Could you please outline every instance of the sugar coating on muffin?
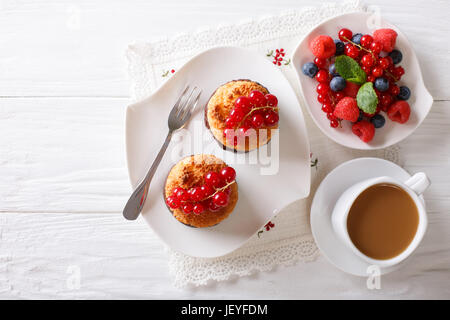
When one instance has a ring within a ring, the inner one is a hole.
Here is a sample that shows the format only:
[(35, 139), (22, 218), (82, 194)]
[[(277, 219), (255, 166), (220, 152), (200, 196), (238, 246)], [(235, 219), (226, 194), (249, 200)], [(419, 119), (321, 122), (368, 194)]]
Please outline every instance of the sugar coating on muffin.
[(244, 140), (236, 145), (233, 144), (224, 137), (223, 131), (225, 128), (225, 121), (234, 106), (235, 100), (242, 96), (247, 96), (254, 90), (260, 91), (264, 94), (270, 93), (265, 87), (258, 83), (250, 80), (233, 80), (219, 87), (213, 94), (207, 103), (205, 113), (206, 111), (205, 119), (206, 123), (216, 140), (223, 145), (228, 148), (240, 151), (250, 151), (268, 143), (271, 138), (271, 129), (275, 129), (279, 126), (263, 127), (260, 129), (256, 129), (256, 139), (250, 139)]
[[(180, 187), (187, 190), (193, 187), (200, 186), (203, 184), (205, 174), (212, 171), (217, 172), (228, 166), (224, 161), (212, 155), (207, 155), (202, 154), (191, 156), (184, 158), (172, 167), (167, 177), (164, 192), (165, 199), (172, 195), (174, 189)], [(236, 182), (229, 186), (230, 190), (228, 204), (217, 211), (212, 212), (207, 209), (202, 214), (196, 214), (192, 213), (188, 214), (184, 213), (181, 208), (174, 209), (168, 208), (177, 220), (184, 224), (195, 227), (208, 227), (216, 225), (229, 216), (232, 212), (238, 200), (238, 187)]]

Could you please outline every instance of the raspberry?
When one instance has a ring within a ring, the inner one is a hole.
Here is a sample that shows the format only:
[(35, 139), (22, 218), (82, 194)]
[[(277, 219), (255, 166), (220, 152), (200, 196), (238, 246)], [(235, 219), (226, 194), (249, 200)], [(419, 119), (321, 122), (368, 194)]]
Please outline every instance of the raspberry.
[(410, 116), (411, 111), (408, 102), (401, 100), (394, 103), (390, 106), (389, 107), (387, 113), (388, 117), (393, 121), (401, 123), (404, 123), (408, 121)]
[(358, 91), (360, 87), (360, 86), (352, 82), (347, 81), (346, 84), (346, 86), (343, 91), (345, 95), (354, 98), (356, 98)]
[(381, 29), (375, 30), (373, 35), (374, 41), (378, 42), (383, 45), (382, 46), (382, 50), (386, 52), (391, 52), (394, 48), (397, 36), (397, 32), (392, 29), (387, 28), (385, 29)]
[(373, 139), (375, 132), (375, 128), (373, 124), (365, 120), (361, 121), (353, 124), (352, 128), (352, 132), (359, 137), (362, 141), (367, 142), (365, 143), (369, 142)]
[(337, 104), (334, 111), (334, 116), (335, 116), (340, 119), (347, 120), (352, 122), (356, 122), (358, 120), (359, 114), (359, 109), (357, 105), (357, 103), (355, 99), (350, 97), (346, 97), (342, 99), (337, 103)]
[(319, 35), (311, 41), (310, 45), (310, 49), (313, 54), (318, 58), (322, 59), (326, 59), (333, 56), (334, 55), (336, 50), (336, 46), (332, 38), (328, 36), (324, 35)]

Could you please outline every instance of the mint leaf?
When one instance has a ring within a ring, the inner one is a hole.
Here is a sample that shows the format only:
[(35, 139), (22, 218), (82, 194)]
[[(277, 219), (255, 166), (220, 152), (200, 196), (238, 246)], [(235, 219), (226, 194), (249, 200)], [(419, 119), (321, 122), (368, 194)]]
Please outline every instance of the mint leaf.
[(360, 109), (365, 112), (371, 114), (375, 113), (377, 106), (378, 102), (378, 98), (376, 93), (373, 87), (373, 83), (371, 82), (367, 82), (359, 88), (356, 99), (357, 100), (357, 104)]
[(351, 58), (345, 55), (341, 55), (336, 58), (335, 63), (336, 70), (338, 74), (346, 80), (357, 84), (361, 84), (365, 83), (366, 79), (366, 74), (361, 68), (357, 62)]

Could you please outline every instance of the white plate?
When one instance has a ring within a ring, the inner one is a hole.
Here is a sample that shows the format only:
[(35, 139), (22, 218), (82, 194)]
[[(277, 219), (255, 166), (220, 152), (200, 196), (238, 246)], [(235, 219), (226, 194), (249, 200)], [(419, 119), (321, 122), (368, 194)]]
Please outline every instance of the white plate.
[[(187, 84), (196, 85), (204, 90), (195, 114), (182, 133), (183, 138), (180, 142), (174, 137), (150, 186), (149, 194), (143, 210), (143, 217), (164, 242), (174, 249), (192, 256), (211, 257), (224, 255), (239, 247), (275, 215), (277, 211), (295, 200), (308, 196), (310, 185), (310, 170), (309, 145), (303, 115), (296, 96), (291, 86), (279, 70), (263, 56), (249, 50), (232, 47), (222, 47), (208, 50), (192, 58), (149, 98), (128, 107), (126, 118), (126, 146), (128, 166), (131, 184), (135, 187), (148, 169), (156, 155), (167, 133), (167, 116), (182, 90)], [(260, 175), (261, 163), (248, 164), (247, 157), (256, 155), (258, 151), (236, 154), (222, 149), (204, 125), (204, 106), (211, 95), (218, 86), (235, 79), (249, 79), (261, 83), (272, 93), (278, 97), (280, 110), (280, 129), (269, 144), (259, 149), (260, 153), (267, 154), (267, 149), (273, 149), (279, 137), (279, 169), (276, 175)], [(163, 190), (166, 177), (171, 167), (184, 156), (200, 153), (214, 154), (236, 169), (239, 189), (239, 198), (236, 208), (228, 218), (215, 227), (197, 229), (185, 226), (172, 217), (163, 200)], [(203, 137), (194, 148), (190, 148), (192, 143), (186, 135), (195, 133), (192, 140)]]
[[(360, 181), (380, 176), (389, 176), (397, 179), (401, 181), (405, 181), (412, 176), (402, 168), (391, 162), (382, 159), (374, 158), (358, 158), (346, 162), (338, 166), (325, 177), (316, 191), (311, 207), (311, 226), (313, 235), (317, 245), (326, 258), (334, 265), (338, 268), (347, 273), (359, 276), (368, 276), (367, 269), (370, 265), (352, 252), (351, 249), (344, 245), (334, 232), (331, 221), (331, 216), (335, 203), (343, 192), (352, 185)], [(408, 259), (408, 258), (399, 264), (391, 267), (381, 268), (381, 274), (385, 274), (393, 271), (401, 267)], [(424, 201), (421, 195), (420, 200)]]
[[(330, 138), (341, 145), (356, 149), (376, 149), (388, 147), (404, 139), (414, 131), (426, 117), (432, 105), (433, 99), (424, 84), (418, 61), (410, 43), (402, 32), (396, 27), (382, 19), (379, 28), (368, 28), (368, 22), (373, 20), (372, 14), (366, 13), (352, 13), (339, 16), (324, 22), (313, 29), (299, 44), (293, 54), (292, 63), (301, 85), (301, 90), (308, 110), (317, 126)], [(343, 128), (331, 128), (328, 119), (321, 109), (321, 105), (317, 100), (316, 87), (317, 81), (308, 77), (302, 73), (301, 67), (304, 63), (313, 61), (314, 57), (309, 48), (310, 41), (319, 34), (329, 35), (336, 40), (339, 29), (346, 27), (355, 33), (372, 34), (375, 29), (382, 28), (392, 28), (398, 33), (396, 48), (402, 52), (404, 58), (399, 65), (404, 66), (405, 74), (399, 83), (408, 86), (411, 90), (411, 96), (408, 100), (412, 111), (409, 121), (404, 124), (393, 122), (386, 117), (386, 123), (384, 127), (376, 130), (374, 139), (369, 143), (365, 143), (352, 133), (350, 121), (342, 121)]]

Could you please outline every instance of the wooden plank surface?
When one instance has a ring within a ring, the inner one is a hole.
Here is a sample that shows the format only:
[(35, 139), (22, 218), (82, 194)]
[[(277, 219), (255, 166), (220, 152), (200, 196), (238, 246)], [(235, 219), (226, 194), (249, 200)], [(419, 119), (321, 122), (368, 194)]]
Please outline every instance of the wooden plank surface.
[[(368, 5), (377, 6), (384, 17), (402, 29), (412, 42), (422, 67), (426, 84), (436, 101), (429, 116), (414, 134), (401, 143), (402, 161), (409, 172), (426, 171), (433, 183), (425, 195), (429, 214), (429, 229), (422, 244), (412, 259), (402, 270), (382, 277), (382, 290), (367, 290), (365, 279), (349, 276), (336, 269), (322, 257), (313, 263), (302, 264), (199, 288), (176, 289), (172, 286), (163, 245), (140, 218), (137, 222), (125, 222), (119, 213), (130, 191), (125, 163), (124, 142), (124, 114), (129, 95), (123, 54), (127, 45), (135, 40), (147, 40), (193, 30), (203, 26), (237, 22), (241, 20), (326, 1), (264, 0), (213, 2), (205, 0), (185, 2), (180, 0), (160, 1), (27, 1), (3, 1), (0, 5), (0, 71), (0, 298), (261, 298), (374, 298), (450, 298), (450, 176), (450, 97), (447, 87), (450, 80), (449, 45), (447, 39), (450, 32), (448, 17), (450, 1), (367, 1)], [(80, 289), (70, 286), (71, 276), (79, 270), (81, 276)]]
[[(127, 97), (129, 93), (125, 73), (124, 49), (134, 41), (156, 39), (166, 35), (171, 36), (184, 32), (194, 31), (202, 27), (233, 23), (267, 14), (272, 14), (292, 8), (300, 8), (306, 5), (316, 5), (323, 1), (297, 1), (291, 0), (269, 1), (252, 0), (244, 2), (237, 0), (211, 2), (207, 0), (195, 1), (97, 1), (30, 1), (4, 1), (0, 13), (0, 25), (2, 33), (0, 56), (0, 96), (100, 96)], [(426, 84), (435, 99), (449, 99), (450, 95), (446, 85), (450, 82), (450, 74), (435, 68), (436, 64), (444, 65), (450, 50), (449, 42), (444, 40), (450, 32), (448, 17), (450, 2), (445, 0), (437, 1), (383, 1), (366, 2), (378, 8), (383, 16), (398, 26), (410, 38), (423, 69)]]

